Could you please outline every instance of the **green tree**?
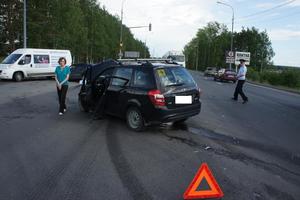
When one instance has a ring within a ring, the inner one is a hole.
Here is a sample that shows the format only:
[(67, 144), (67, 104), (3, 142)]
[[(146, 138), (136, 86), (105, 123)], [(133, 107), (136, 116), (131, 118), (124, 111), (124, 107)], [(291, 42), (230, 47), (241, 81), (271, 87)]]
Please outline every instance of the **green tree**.
[[(21, 38), (20, 37), (22, 30), (22, 14), (23, 8), (22, 10), (23, 3), (19, 0), (1, 0), (0, 5), (0, 53), (5, 54), (13, 51), (17, 48), (19, 47)], [(19, 40), (19, 43), (15, 43), (18, 42)]]
[[(98, 62), (108, 58), (117, 58), (119, 47), (120, 28), (121, 24), (120, 19), (106, 11), (96, 0), (31, 0), (27, 2), (27, 10), (28, 22), (27, 26), (28, 34), (28, 47), (35, 48), (67, 49), (71, 50), (75, 62)], [(21, 46), (14, 46), (13, 42), (19, 37), (22, 30), (22, 10), (23, 2), (20, 0), (2, 0), (0, 4), (0, 19), (1, 23), (0, 28), (0, 56), (8, 53)], [(145, 44), (135, 38), (128, 28), (123, 25), (124, 35), (124, 46), (123, 51), (127, 50), (134, 51), (139, 51), (149, 57), (149, 51)], [(10, 48), (5, 48), (4, 43), (9, 40)]]
[[(204, 27), (199, 29), (195, 37), (185, 46), (184, 50), (187, 60), (187, 64), (188, 68), (195, 69), (197, 65), (199, 70), (203, 70), (207, 67), (217, 66), (218, 67), (226, 67), (225, 58), (225, 54), (226, 50), (230, 50), (230, 40), (231, 34), (228, 30), (226, 26), (215, 22), (210, 22)], [(271, 42), (266, 31), (261, 32), (257, 29), (253, 27), (253, 28), (242, 29), (242, 31), (234, 34), (234, 42), (233, 46), (235, 51), (246, 51), (251, 53), (251, 65), (256, 66), (256, 70), (260, 69), (264, 65), (270, 65), (272, 57), (275, 55), (272, 46)]]
[(197, 33), (195, 38), (194, 38), (185, 46), (184, 51), (188, 61), (187, 64), (188, 68), (194, 69), (198, 68), (199, 70), (203, 70), (209, 66), (224, 66), (224, 54), (230, 44), (230, 34), (225, 26), (220, 24), (216, 22), (211, 22), (203, 28), (199, 29)]
[(257, 71), (263, 65), (273, 64), (271, 62), (271, 60), (275, 54), (273, 50), (271, 42), (266, 31), (261, 32), (257, 29), (253, 27), (251, 28), (252, 29), (248, 28), (247, 29), (243, 28), (241, 32), (237, 33), (235, 33), (234, 40), (234, 47), (239, 51), (244, 51), (251, 52), (251, 65), (255, 67), (256, 67)]

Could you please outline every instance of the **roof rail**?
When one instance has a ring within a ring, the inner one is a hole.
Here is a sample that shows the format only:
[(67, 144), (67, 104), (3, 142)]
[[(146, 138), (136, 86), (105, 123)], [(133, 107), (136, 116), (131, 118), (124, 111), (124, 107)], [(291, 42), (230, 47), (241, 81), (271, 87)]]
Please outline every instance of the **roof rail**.
[(151, 64), (152, 63), (159, 62), (169, 64), (178, 64), (175, 62), (171, 60), (173, 59), (163, 59), (159, 58), (161, 59), (151, 58), (137, 58), (135, 59), (118, 59), (117, 61), (121, 63), (124, 62), (130, 63), (134, 62), (140, 64), (147, 63)]

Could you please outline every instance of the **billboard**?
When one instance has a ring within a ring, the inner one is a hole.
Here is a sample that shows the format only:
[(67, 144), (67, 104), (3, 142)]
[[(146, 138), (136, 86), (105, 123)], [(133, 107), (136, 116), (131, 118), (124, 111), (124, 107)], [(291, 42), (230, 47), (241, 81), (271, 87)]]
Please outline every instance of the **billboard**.
[(140, 56), (140, 52), (134, 51), (125, 51), (125, 58), (139, 58)]
[(235, 63), (236, 65), (240, 64), (240, 61), (238, 60), (243, 59), (246, 61), (245, 64), (248, 65), (250, 64), (250, 52), (235, 52)]

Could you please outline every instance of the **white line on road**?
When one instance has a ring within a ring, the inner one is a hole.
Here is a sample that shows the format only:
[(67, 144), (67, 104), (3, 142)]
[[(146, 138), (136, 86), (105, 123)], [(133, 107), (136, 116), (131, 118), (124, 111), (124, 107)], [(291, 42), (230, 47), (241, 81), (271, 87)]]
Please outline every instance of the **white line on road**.
[(286, 94), (292, 95), (298, 97), (300, 96), (299, 94), (294, 93), (286, 91), (285, 91), (278, 89), (268, 87), (254, 84), (252, 83), (247, 82), (248, 85), (249, 83), (249, 85), (265, 89), (274, 90), (272, 91), (280, 92)]

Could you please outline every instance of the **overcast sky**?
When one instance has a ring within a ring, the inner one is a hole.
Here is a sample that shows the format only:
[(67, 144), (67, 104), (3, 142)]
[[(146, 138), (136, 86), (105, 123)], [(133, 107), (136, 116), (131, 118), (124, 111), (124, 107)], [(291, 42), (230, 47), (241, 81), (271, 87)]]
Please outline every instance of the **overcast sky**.
[[(230, 8), (216, 3), (218, 1), (212, 0), (124, 0), (124, 15), (123, 23), (128, 27), (133, 26), (148, 25), (151, 21), (152, 25), (152, 31), (150, 32), (146, 29), (131, 29), (136, 38), (146, 42), (152, 56), (161, 56), (169, 50), (183, 50), (184, 45), (190, 41), (195, 35), (198, 29), (204, 26), (211, 21), (215, 21), (226, 24), (231, 31), (231, 19), (232, 13)], [(273, 48), (276, 54), (273, 60), (275, 64), (284, 65), (300, 66), (300, 0), (224, 0), (224, 2), (232, 5), (235, 11), (235, 31), (240, 31), (242, 27), (250, 27), (254, 26), (260, 29), (261, 31), (266, 30), (271, 38)], [(111, 14), (120, 16), (120, 13), (122, 0), (98, 0), (101, 6), (104, 6)]]

